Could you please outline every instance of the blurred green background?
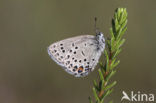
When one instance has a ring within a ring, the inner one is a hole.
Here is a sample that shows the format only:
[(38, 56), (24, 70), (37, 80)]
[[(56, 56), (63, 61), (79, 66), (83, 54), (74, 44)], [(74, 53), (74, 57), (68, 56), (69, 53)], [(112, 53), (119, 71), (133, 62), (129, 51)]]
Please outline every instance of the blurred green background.
[(118, 81), (114, 91), (106, 100), (106, 102), (113, 99), (115, 103), (120, 103), (123, 89), (124, 90), (129, 93), (132, 91), (144, 93), (152, 93), (156, 95), (156, 67), (154, 67), (156, 55), (156, 19), (156, 1), (154, 0), (1, 0), (0, 3), (0, 75), (0, 103), (88, 103), (88, 96), (92, 96), (92, 83), (93, 79), (98, 78), (97, 68), (88, 76), (84, 78), (76, 78), (68, 74), (59, 66), (51, 60), (47, 53), (47, 47), (53, 42), (77, 35), (88, 34), (94, 35), (94, 17), (96, 16), (98, 19), (97, 25), (103, 33), (107, 36), (109, 35), (109, 29), (111, 26), (111, 21), (114, 11), (117, 7), (126, 7), (128, 12), (128, 30), (125, 36), (126, 40), (127, 40), (123, 47), (123, 50), (119, 57), (121, 61), (116, 74), (112, 79)]

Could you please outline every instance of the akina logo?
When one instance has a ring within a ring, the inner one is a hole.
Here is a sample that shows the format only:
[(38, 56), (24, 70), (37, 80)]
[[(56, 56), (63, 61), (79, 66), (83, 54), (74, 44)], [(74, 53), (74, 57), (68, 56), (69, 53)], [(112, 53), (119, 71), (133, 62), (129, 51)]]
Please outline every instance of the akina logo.
[(132, 101), (144, 102), (142, 103), (147, 102), (149, 103), (150, 101), (151, 103), (155, 101), (155, 98), (153, 93), (148, 94), (144, 93), (142, 93), (139, 91), (135, 93), (134, 91), (131, 91), (130, 94), (128, 94), (124, 91), (122, 91), (123, 97), (122, 95), (121, 101), (130, 101), (134, 102)]

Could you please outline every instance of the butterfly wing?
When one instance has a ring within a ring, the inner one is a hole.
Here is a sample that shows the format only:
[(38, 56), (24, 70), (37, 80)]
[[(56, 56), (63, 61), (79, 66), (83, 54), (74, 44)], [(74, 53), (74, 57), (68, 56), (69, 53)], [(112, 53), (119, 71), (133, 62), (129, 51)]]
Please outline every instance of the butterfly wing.
[(65, 68), (66, 71), (71, 74), (77, 76), (75, 77), (87, 76), (90, 71), (94, 70), (95, 66), (96, 66), (101, 55), (101, 50), (100, 52), (97, 48), (98, 46), (98, 42), (95, 37), (96, 36), (88, 35), (82, 35), (84, 36), (79, 36), (66, 39), (52, 44), (48, 47), (48, 52), (52, 59), (58, 64)]

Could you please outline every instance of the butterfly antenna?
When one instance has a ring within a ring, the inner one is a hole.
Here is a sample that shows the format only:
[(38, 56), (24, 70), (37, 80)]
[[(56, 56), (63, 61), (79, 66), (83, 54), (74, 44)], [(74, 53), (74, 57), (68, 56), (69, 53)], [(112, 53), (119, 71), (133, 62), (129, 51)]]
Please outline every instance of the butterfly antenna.
[(97, 26), (97, 17), (95, 17), (94, 21), (95, 19), (95, 26), (94, 24), (95, 28), (95, 33), (98, 34), (99, 32), (99, 28), (97, 28), (96, 24)]

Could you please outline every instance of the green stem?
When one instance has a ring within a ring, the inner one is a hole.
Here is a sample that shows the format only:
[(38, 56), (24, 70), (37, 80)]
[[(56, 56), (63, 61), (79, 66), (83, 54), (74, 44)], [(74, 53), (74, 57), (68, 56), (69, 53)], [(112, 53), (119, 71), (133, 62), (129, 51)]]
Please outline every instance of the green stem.
[[(120, 60), (117, 60), (117, 57), (121, 51), (122, 50), (121, 47), (124, 43), (125, 41), (125, 39), (123, 39), (123, 35), (124, 35), (127, 29), (127, 13), (126, 8), (118, 8), (115, 13), (112, 22), (112, 27), (110, 29), (110, 39), (109, 37), (106, 41), (106, 45), (107, 47), (104, 52), (105, 58), (106, 59), (104, 63), (101, 62), (100, 65), (100, 69), (98, 70), (99, 74), (100, 80), (97, 80), (100, 82), (96, 82), (96, 80), (94, 80), (94, 84), (93, 91), (94, 97), (96, 101), (96, 103), (103, 103), (105, 98), (110, 94), (112, 93), (113, 89), (117, 82), (115, 81), (114, 81), (111, 83), (109, 83), (109, 81), (111, 78), (116, 72), (117, 71), (113, 69), (120, 63)], [(94, 103), (93, 102), (89, 97), (90, 103)], [(112, 103), (112, 101), (108, 102), (111, 103)]]

